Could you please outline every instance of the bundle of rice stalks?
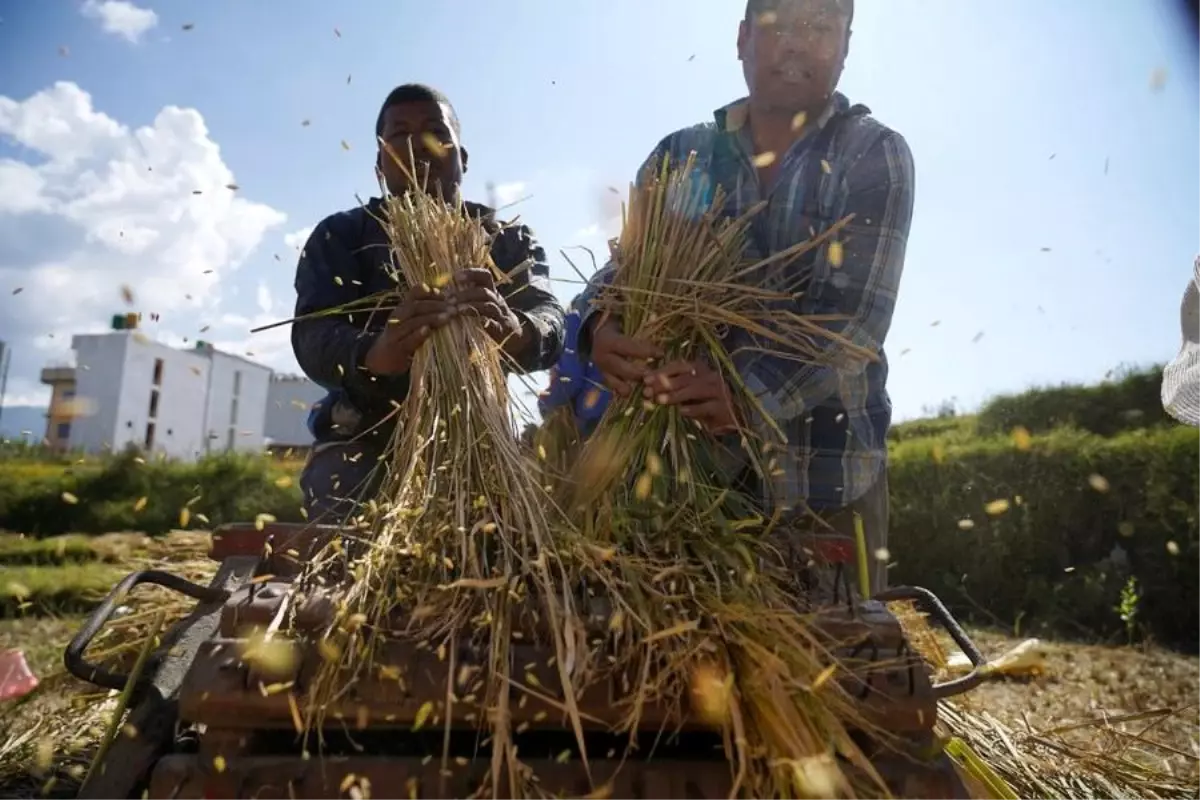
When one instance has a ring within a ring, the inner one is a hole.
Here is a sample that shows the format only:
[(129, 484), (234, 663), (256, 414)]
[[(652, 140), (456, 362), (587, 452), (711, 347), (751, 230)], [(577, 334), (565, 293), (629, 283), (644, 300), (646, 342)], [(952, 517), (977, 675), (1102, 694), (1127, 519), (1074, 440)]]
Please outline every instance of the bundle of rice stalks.
[[(719, 442), (672, 408), (633, 395), (613, 402), (580, 456), (572, 501), (574, 546), (581, 559), (594, 554), (587, 580), (613, 605), (609, 626), (623, 644), (617, 654), (617, 669), (642, 676), (626, 701), (628, 730), (634, 730), (642, 710), (650, 704), (687, 706), (726, 731), (727, 752), (736, 775), (736, 791), (752, 796), (844, 796), (884, 792), (880, 779), (847, 731), (871, 729), (836, 679), (840, 668), (830, 651), (834, 645), (817, 633), (792, 584), (797, 568), (769, 546), (772, 520), (727, 482), (728, 441)], [(706, 361), (728, 381), (747, 416), (761, 410), (736, 373), (726, 334), (733, 328), (750, 334), (758, 346), (799, 362), (819, 359), (819, 340), (834, 338), (816, 321), (791, 312), (798, 287), (780, 280), (774, 266), (803, 254), (838, 230), (748, 266), (744, 261), (745, 232), (756, 209), (737, 219), (722, 217), (724, 199), (719, 190), (709, 198), (692, 160), (672, 168), (665, 163), (656, 177), (632, 192), (619, 247), (619, 263), (595, 304), (620, 320), (625, 334), (660, 345), (669, 360)], [(755, 442), (744, 432), (731, 443), (742, 447), (762, 479), (772, 476), (771, 442)]]
[[(487, 654), (486, 685), (477, 690), (490, 713), (493, 785), (506, 777), (512, 797), (524, 795), (509, 723), (511, 653), (514, 628), (544, 620), (557, 652), (562, 652), (563, 616), (572, 614), (570, 594), (559, 596), (562, 580), (551, 542), (554, 505), (539, 484), (527, 450), (516, 437), (510, 416), (502, 352), (477, 317), (461, 315), (435, 331), (416, 355), (410, 371), (410, 392), (398, 409), (396, 431), (384, 462), (385, 478), (378, 498), (369, 500), (352, 524), (358, 531), (345, 545), (336, 541), (314, 562), (301, 591), (327, 598), (334, 611), (318, 645), (326, 661), (310, 693), (304, 721), (310, 730), (320, 730), (328, 708), (352, 691), (357, 678), (388, 667), (382, 652), (388, 640), (403, 639), (447, 658), (447, 698), (456, 691), (456, 655), (465, 641)], [(471, 218), (462, 206), (415, 192), (387, 199), (383, 222), (391, 244), (397, 284), (445, 290), (461, 267), (493, 267), (489, 253), (490, 237), (478, 219)], [(516, 619), (522, 609), (531, 609), (532, 621)], [(571, 682), (564, 678), (569, 703)]]

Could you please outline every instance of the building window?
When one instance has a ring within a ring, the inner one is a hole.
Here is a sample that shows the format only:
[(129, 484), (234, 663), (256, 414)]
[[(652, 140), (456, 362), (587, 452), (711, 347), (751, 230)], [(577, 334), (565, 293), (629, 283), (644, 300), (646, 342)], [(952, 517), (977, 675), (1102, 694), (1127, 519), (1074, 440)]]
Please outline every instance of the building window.
[(65, 401), (71, 400), (75, 398), (76, 394), (75, 389), (64, 389), (60, 398)]
[(153, 380), (153, 386), (161, 386), (162, 382), (164, 363), (162, 359), (156, 359), (154, 363)]
[(149, 422), (146, 427), (146, 430), (144, 442), (144, 446), (147, 451), (152, 449), (154, 445), (155, 426), (155, 422)]
[(156, 419), (159, 401), (159, 393), (157, 389), (151, 391), (148, 415), (152, 419)]
[(59, 440), (65, 440), (69, 438), (70, 428), (70, 423), (63, 422), (57, 424), (56, 431), (56, 438)]

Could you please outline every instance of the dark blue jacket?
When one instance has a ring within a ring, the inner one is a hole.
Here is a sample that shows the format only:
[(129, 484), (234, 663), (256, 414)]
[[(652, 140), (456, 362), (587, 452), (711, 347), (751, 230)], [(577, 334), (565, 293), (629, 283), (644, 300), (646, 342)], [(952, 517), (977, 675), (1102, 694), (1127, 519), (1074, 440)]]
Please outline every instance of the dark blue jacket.
[[(297, 320), (292, 327), (292, 347), (303, 372), (330, 393), (310, 411), (309, 426), (317, 443), (363, 436), (384, 444), (394, 428), (392, 420), (379, 425), (408, 394), (408, 376), (379, 377), (368, 374), (362, 363), (367, 352), (383, 328), (395, 302), (387, 306)], [(343, 211), (326, 218), (315, 228), (301, 255), (296, 274), (296, 318), (345, 305), (385, 292), (401, 290), (389, 270), (391, 264), (387, 237), (377, 218), (383, 214), (382, 201), (374, 197), (367, 206)], [(499, 271), (512, 274), (512, 280), (500, 285), (500, 293), (533, 334), (528, 348), (516, 359), (516, 368), (524, 373), (550, 369), (562, 349), (564, 311), (550, 290), (547, 256), (526, 225), (504, 225), (495, 219), (493, 209), (470, 202), (464, 204), (466, 213), (478, 218), (494, 236), (490, 255)]]

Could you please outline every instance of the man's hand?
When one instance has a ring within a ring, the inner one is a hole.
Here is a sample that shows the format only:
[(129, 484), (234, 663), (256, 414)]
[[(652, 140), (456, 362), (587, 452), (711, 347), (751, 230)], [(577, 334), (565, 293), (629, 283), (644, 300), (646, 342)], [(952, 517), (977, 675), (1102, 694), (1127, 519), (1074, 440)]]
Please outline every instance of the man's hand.
[(505, 351), (512, 355), (520, 352), (528, 342), (528, 332), (524, 330), (520, 319), (512, 310), (497, 289), (493, 274), (489, 269), (467, 268), (456, 271), (453, 280), (447, 290), (447, 298), (457, 314), (478, 316), (482, 318), (485, 329), (494, 340), (504, 346)]
[(602, 374), (605, 383), (616, 395), (627, 397), (649, 373), (645, 362), (662, 356), (661, 348), (651, 343), (625, 336), (616, 321), (606, 316), (600, 316), (593, 325), (591, 349), (592, 361)]
[(364, 358), (364, 365), (369, 372), (378, 376), (392, 376), (408, 373), (417, 350), (429, 337), (433, 331), (448, 323), (453, 315), (453, 309), (444, 294), (435, 289), (412, 287), (406, 293), (404, 299), (391, 314), (384, 329), (376, 339)]
[(678, 405), (682, 416), (698, 421), (710, 434), (719, 435), (738, 429), (738, 420), (729, 386), (717, 371), (708, 365), (700, 362), (675, 361), (643, 377), (643, 396), (661, 405)]

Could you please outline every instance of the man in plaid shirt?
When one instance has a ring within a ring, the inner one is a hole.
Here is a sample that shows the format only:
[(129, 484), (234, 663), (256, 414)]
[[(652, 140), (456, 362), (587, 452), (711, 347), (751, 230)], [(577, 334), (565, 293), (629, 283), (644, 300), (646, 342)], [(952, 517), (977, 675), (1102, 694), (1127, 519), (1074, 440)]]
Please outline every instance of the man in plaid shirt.
[[(885, 587), (888, 510), (886, 464), (891, 405), (886, 386), (888, 367), (883, 348), (896, 300), (913, 208), (914, 173), (912, 157), (904, 138), (835, 91), (850, 41), (853, 0), (750, 0), (738, 34), (738, 49), (750, 95), (715, 112), (715, 121), (677, 131), (661, 141), (638, 174), (641, 181), (667, 157), (676, 165), (694, 151), (701, 173), (728, 193), (727, 213), (737, 216), (765, 200), (750, 230), (749, 258), (760, 259), (815, 236), (850, 214), (855, 218), (837, 235), (837, 244), (815, 249), (790, 263), (784, 283), (805, 285), (793, 309), (804, 315), (837, 315), (829, 330), (877, 356), (867, 361), (833, 340), (824, 342), (822, 357), (810, 366), (756, 350), (747, 332), (734, 330), (728, 343), (741, 378), (788, 440), (777, 454), (778, 468), (771, 476), (740, 475), (743, 485), (756, 486), (766, 509), (789, 511), (802, 559), (835, 567), (813, 571), (836, 597), (856, 585), (855, 515), (861, 517), (868, 546), (872, 594)], [(614, 269), (610, 262), (573, 304), (580, 318), (578, 353), (590, 359), (610, 390), (620, 395), (636, 392), (672, 405), (730, 443), (730, 452), (738, 452), (738, 427), (746, 427), (768, 442), (778, 439), (765, 419), (739, 419), (729, 387), (710, 365), (700, 362), (644, 366), (659, 354), (653, 344), (622, 336), (618, 322), (593, 312), (589, 303)]]

